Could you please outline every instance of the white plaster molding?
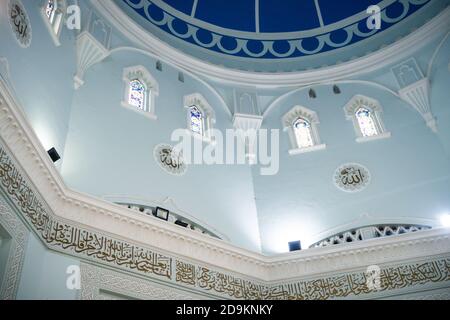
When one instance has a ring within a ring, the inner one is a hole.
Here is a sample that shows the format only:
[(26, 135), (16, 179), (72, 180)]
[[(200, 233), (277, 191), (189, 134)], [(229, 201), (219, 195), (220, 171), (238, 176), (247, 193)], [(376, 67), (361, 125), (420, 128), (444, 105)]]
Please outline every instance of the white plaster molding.
[(101, 1), (91, 0), (91, 4), (120, 32), (138, 46), (156, 54), (167, 63), (178, 66), (193, 73), (206, 76), (222, 83), (248, 86), (249, 85), (269, 88), (306, 85), (340, 79), (354, 77), (360, 74), (367, 73), (402, 60), (413, 50), (417, 50), (417, 44), (426, 45), (447, 30), (450, 23), (450, 8), (448, 8), (425, 25), (398, 41), (382, 49), (361, 58), (330, 67), (309, 71), (285, 73), (260, 73), (235, 70), (211, 64), (192, 57), (180, 51), (173, 48), (149, 33), (137, 24), (112, 1)]
[(74, 77), (74, 85), (75, 89), (79, 89), (84, 83), (84, 77), (85, 73), (89, 68), (105, 59), (109, 55), (109, 51), (87, 31), (84, 31), (78, 36), (76, 44), (77, 62), (77, 71)]
[(374, 136), (364, 137), (358, 137), (355, 142), (362, 143), (378, 140), (386, 139), (391, 137), (391, 133), (389, 132), (385, 132)]
[[(133, 276), (123, 273), (85, 263), (81, 263), (80, 267), (81, 273), (81, 286), (78, 298), (84, 300), (109, 300), (114, 299), (112, 296), (116, 294), (123, 297), (123, 299), (158, 300), (202, 300), (208, 297), (202, 295), (198, 295), (193, 293), (161, 285), (151, 281)], [(111, 293), (111, 295), (102, 294), (103, 290)]]
[(362, 268), (375, 263), (388, 263), (435, 256), (449, 253), (450, 243), (450, 229), (437, 229), (392, 237), (376, 239), (347, 245), (325, 248), (311, 249), (298, 252), (273, 256), (267, 256), (240, 248), (226, 242), (185, 230), (169, 224), (137, 215), (122, 207), (70, 189), (65, 184), (28, 123), (22, 110), (1, 81), (0, 82), (0, 133), (1, 141), (8, 149), (44, 200), (52, 215), (84, 228), (91, 228), (133, 243), (142, 244), (163, 254), (167, 253), (171, 256), (186, 257), (203, 265), (210, 265), (221, 270), (232, 270), (238, 274), (263, 281), (273, 281), (317, 275), (350, 269)]
[(408, 103), (423, 117), (427, 125), (433, 132), (437, 133), (438, 129), (436, 120), (432, 113), (429, 96), (430, 96), (430, 84), (428, 78), (424, 78), (404, 88), (399, 91), (399, 95), (402, 99)]
[(28, 241), (28, 236), (29, 232), (25, 226), (2, 198), (3, 195), (0, 191), (0, 225), (9, 233), (11, 244), (8, 258), (4, 272), (3, 280), (0, 284), (0, 300), (15, 300), (21, 276), (22, 268)]
[[(440, 42), (436, 48), (431, 59), (430, 60), (428, 65), (426, 77), (429, 79), (433, 78), (432, 77), (432, 69), (435, 61), (438, 54), (449, 37), (450, 35), (450, 31), (447, 32), (447, 33)], [(450, 72), (450, 62), (448, 65), (448, 69)]]
[(324, 150), (326, 149), (326, 144), (318, 144), (320, 145), (315, 145), (311, 147), (303, 148), (299, 148), (291, 149), (288, 151), (290, 155), (297, 155), (312, 152)]

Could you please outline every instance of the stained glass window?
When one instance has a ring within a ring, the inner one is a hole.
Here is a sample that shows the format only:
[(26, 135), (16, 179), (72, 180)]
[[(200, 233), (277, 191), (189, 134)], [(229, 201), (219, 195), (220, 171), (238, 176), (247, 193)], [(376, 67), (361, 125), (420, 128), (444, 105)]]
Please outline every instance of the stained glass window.
[(57, 1), (55, 0), (48, 0), (47, 3), (45, 10), (46, 16), (52, 24), (55, 16), (55, 13), (57, 9)]
[(299, 118), (294, 122), (293, 127), (294, 125), (294, 130), (297, 142), (299, 148), (305, 148), (310, 147), (314, 145), (312, 134), (312, 130), (310, 122), (303, 118)]
[(195, 106), (193, 106), (189, 108), (190, 124), (192, 132), (202, 135), (203, 133), (203, 116), (201, 111)]
[(129, 104), (136, 107), (141, 110), (145, 111), (145, 107), (146, 89), (143, 83), (136, 79), (131, 81), (130, 80), (129, 89)]
[(372, 111), (364, 107), (360, 107), (356, 112), (355, 114), (363, 137), (369, 137), (374, 136), (378, 134), (378, 131), (374, 120)]

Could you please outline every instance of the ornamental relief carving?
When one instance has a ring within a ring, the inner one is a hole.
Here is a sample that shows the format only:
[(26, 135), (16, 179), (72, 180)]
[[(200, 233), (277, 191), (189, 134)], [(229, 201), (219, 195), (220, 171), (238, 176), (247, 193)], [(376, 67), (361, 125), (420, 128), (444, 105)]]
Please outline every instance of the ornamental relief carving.
[(102, 292), (107, 291), (127, 299), (127, 298), (147, 300), (183, 300), (202, 299), (202, 296), (197, 296), (175, 289), (162, 287), (152, 282), (107, 269), (95, 266), (85, 263), (81, 263), (81, 290), (79, 293), (79, 299), (84, 300), (109, 300), (114, 299), (113, 295), (105, 296)]
[(187, 170), (187, 167), (183, 159), (183, 154), (175, 152), (174, 148), (170, 145), (166, 144), (158, 144), (154, 149), (154, 154), (155, 160), (161, 168), (169, 174), (176, 175), (180, 176), (185, 174)]
[(353, 163), (348, 163), (350, 164), (345, 164), (336, 169), (334, 176), (334, 182), (337, 187), (343, 191), (348, 192), (357, 192), (361, 191), (366, 188), (369, 183), (370, 183), (371, 177), (370, 173), (367, 168), (359, 164)]
[(20, 0), (10, 0), (8, 6), (8, 17), (10, 25), (17, 41), (21, 47), (26, 48), (30, 46), (32, 37), (32, 30), (30, 22), (29, 17), (23, 5)]
[(0, 272), (4, 272), (3, 276), (3, 280), (0, 284), (0, 300), (11, 300), (16, 298), (19, 283), (28, 239), (28, 231), (21, 221), (19, 219), (12, 211), (8, 204), (1, 198), (2, 194), (0, 191), (0, 224), (8, 233), (11, 237), (11, 243), (7, 262), (4, 270), (0, 270)]
[[(218, 297), (238, 299), (257, 299), (270, 300), (277, 299), (320, 300), (369, 295), (375, 292), (367, 286), (368, 279), (364, 270), (306, 280), (294, 280), (287, 282), (270, 284), (210, 269), (209, 267), (193, 264), (152, 251), (146, 248), (107, 236), (85, 228), (60, 221), (53, 216), (40, 197), (12, 160), (4, 149), (0, 145), (0, 187), (15, 204), (23, 216), (48, 248), (81, 258), (95, 261), (105, 265), (130, 271), (195, 290)], [(442, 257), (431, 261), (411, 263), (405, 265), (381, 267), (379, 292), (421, 285), (450, 281), (450, 257)], [(92, 292), (84, 297), (95, 297)]]

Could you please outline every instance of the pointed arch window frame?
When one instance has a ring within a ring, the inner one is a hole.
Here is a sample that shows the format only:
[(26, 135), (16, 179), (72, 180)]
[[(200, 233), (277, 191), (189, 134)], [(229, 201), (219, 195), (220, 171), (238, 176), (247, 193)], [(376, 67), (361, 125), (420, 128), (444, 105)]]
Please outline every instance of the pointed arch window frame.
[[(351, 120), (353, 124), (356, 137), (356, 142), (361, 143), (382, 139), (391, 138), (391, 133), (387, 131), (382, 118), (383, 109), (381, 105), (377, 100), (361, 95), (356, 95), (344, 106), (344, 110), (347, 120)], [(356, 113), (360, 108), (365, 108), (371, 112), (371, 118), (374, 123), (377, 133), (377, 134), (370, 136), (364, 136), (363, 132), (360, 126)]]
[[(318, 127), (320, 123), (317, 113), (305, 107), (297, 105), (295, 106), (287, 113), (282, 117), (283, 130), (288, 133), (290, 139), (291, 147), (288, 154), (293, 155), (323, 150), (326, 149), (326, 144), (322, 143), (319, 132)], [(313, 145), (308, 147), (301, 147), (299, 144), (294, 126), (299, 119), (305, 120), (309, 123), (311, 136)]]
[(66, 0), (53, 0), (56, 4), (56, 8), (54, 12), (51, 17), (48, 17), (47, 12), (46, 12), (48, 4), (50, 0), (43, 0), (41, 7), (41, 15), (48, 30), (54, 43), (57, 47), (61, 45), (60, 41), (60, 37), (61, 33), (65, 20), (66, 16), (67, 6)]
[[(153, 120), (157, 120), (156, 111), (156, 98), (159, 94), (159, 87), (158, 83), (152, 75), (148, 71), (144, 66), (138, 65), (140, 66), (136, 66), (125, 68), (123, 72), (124, 92), (124, 97), (121, 105), (127, 109), (132, 110), (149, 118)], [(131, 88), (130, 85), (133, 80), (138, 80), (143, 84), (145, 88), (144, 99), (144, 108), (143, 110), (129, 103), (130, 92)]]
[[(211, 131), (216, 121), (215, 117), (215, 113), (213, 109), (206, 99), (199, 93), (195, 93), (184, 96), (183, 100), (183, 104), (186, 111), (187, 119), (187, 128), (190, 134), (195, 138), (201, 139), (205, 142), (212, 142)], [(200, 134), (193, 131), (191, 125), (191, 108), (195, 106), (202, 114), (202, 133)]]

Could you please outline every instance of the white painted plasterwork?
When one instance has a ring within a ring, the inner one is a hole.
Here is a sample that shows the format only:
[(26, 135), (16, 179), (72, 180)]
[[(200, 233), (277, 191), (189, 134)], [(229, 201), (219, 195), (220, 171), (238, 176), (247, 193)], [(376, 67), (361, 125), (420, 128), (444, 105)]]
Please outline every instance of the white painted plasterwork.
[[(82, 300), (109, 300), (114, 299), (114, 294), (125, 299), (156, 300), (182, 300), (205, 299), (206, 297), (161, 285), (151, 281), (136, 277), (131, 276), (127, 274), (100, 267), (86, 263), (81, 263), (80, 267), (81, 273), (81, 286), (78, 298)], [(105, 291), (111, 294), (104, 294)]]
[[(71, 190), (65, 185), (45, 151), (41, 147), (38, 139), (28, 123), (21, 109), (0, 80), (0, 132), (1, 142), (10, 158), (15, 163), (12, 169), (7, 161), (3, 164), (6, 174), (3, 178), (8, 182), (9, 178), (25, 180), (34, 190), (32, 199), (43, 199), (29, 204), (40, 205), (40, 214), (45, 215), (49, 229), (41, 230), (47, 239), (56, 245), (46, 244), (49, 248), (62, 251), (60, 237), (55, 237), (55, 232), (70, 238), (72, 235), (84, 234), (90, 239), (103, 239), (115, 247), (124, 245), (138, 247), (136, 252), (154, 251), (156, 255), (148, 256), (161, 262), (156, 269), (151, 269), (165, 279), (169, 276), (173, 277), (166, 267), (175, 262), (175, 257), (187, 257), (199, 267), (195, 267), (202, 279), (202, 274), (214, 274), (217, 279), (221, 279), (221, 272), (210, 270), (235, 270), (235, 278), (269, 282), (317, 276), (348, 270), (363, 269), (372, 264), (388, 264), (448, 254), (450, 246), (450, 235), (448, 229), (437, 229), (339, 246), (334, 247), (304, 250), (300, 252), (271, 256), (267, 256), (245, 250), (220, 240), (198, 234), (163, 222), (137, 215), (123, 207)], [(70, 241), (74, 243), (64, 252), (74, 254), (71, 248), (84, 247), (86, 240), (78, 236)], [(102, 256), (104, 252), (101, 247), (96, 253), (92, 253), (90, 258), (98, 262), (97, 253)], [(136, 263), (125, 257), (130, 265)], [(13, 186), (12, 192), (18, 193), (18, 189)], [(20, 169), (20, 176), (15, 170), (15, 166)], [(33, 223), (39, 223), (39, 219)]]
[(104, 60), (110, 53), (104, 46), (87, 31), (83, 31), (78, 37), (76, 43), (77, 69), (76, 73), (74, 77), (74, 85), (75, 89), (79, 89), (84, 83), (84, 77), (85, 73), (89, 68), (98, 63)]
[(11, 238), (9, 241), (11, 241), (8, 258), (5, 269), (0, 272), (4, 272), (3, 280), (0, 284), (0, 300), (12, 300), (16, 298), (19, 283), (28, 240), (28, 236), (29, 232), (22, 222), (12, 210), (2, 197), (3, 195), (0, 191), (0, 224), (7, 232)]
[(399, 91), (399, 96), (408, 103), (422, 116), (425, 121), (427, 125), (433, 132), (437, 133), (438, 129), (436, 119), (432, 113), (430, 101), (430, 84), (428, 78), (424, 78), (404, 88)]

